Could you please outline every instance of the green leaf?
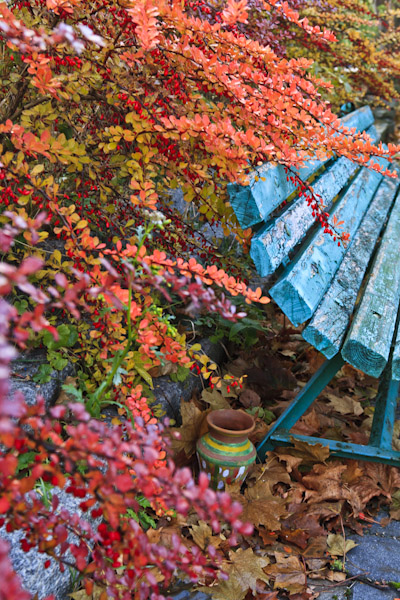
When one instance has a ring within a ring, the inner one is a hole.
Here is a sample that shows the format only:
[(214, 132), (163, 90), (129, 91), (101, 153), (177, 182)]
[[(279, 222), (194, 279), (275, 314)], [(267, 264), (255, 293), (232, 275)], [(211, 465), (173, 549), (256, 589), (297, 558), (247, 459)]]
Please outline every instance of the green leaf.
[(52, 366), (49, 364), (42, 364), (39, 368), (37, 373), (32, 378), (35, 382), (40, 384), (47, 383), (51, 380), (51, 374), (53, 370)]
[(60, 338), (56, 341), (52, 334), (48, 330), (43, 335), (43, 342), (46, 347), (50, 350), (56, 350), (62, 348), (69, 347), (73, 347), (78, 340), (78, 333), (76, 327), (72, 325), (66, 324), (62, 324), (57, 327), (57, 331)]
[(49, 362), (52, 367), (53, 368), (60, 371), (64, 369), (67, 365), (68, 363), (68, 359), (64, 358), (61, 353), (60, 353), (53, 351), (49, 351), (47, 354), (47, 358)]
[(35, 459), (36, 453), (35, 451), (29, 451), (27, 452), (22, 454), (18, 456), (18, 458), (17, 473), (27, 468), (33, 464)]
[(83, 395), (81, 390), (76, 388), (74, 385), (69, 384), (65, 384), (61, 387), (65, 392), (71, 395), (76, 398), (78, 402), (84, 403)]

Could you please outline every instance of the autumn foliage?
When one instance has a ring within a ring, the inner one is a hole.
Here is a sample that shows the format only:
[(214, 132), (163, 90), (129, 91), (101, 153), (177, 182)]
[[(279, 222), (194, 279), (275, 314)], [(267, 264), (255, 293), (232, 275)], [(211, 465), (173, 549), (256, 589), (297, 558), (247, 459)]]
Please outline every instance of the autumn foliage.
[[(37, 547), (64, 566), (74, 566), (82, 576), (88, 595), (99, 585), (104, 596), (159, 600), (174, 575), (211, 582), (221, 561), (213, 544), (191, 544), (179, 537), (154, 540), (129, 514), (139, 511), (138, 496), (145, 497), (154, 513), (185, 518), (191, 510), (217, 534), (223, 527), (225, 542), (234, 546), (238, 535), (247, 536), (252, 529), (238, 520), (242, 507), (227, 494), (211, 492), (204, 474), (195, 482), (190, 470), (173, 465), (164, 426), (155, 417), (147, 400), (152, 398), (153, 376), (166, 364), (188, 370), (199, 358), (197, 345), (190, 347), (184, 330), (174, 323), (172, 305), (191, 318), (203, 310), (233, 322), (246, 316), (233, 300), (242, 298), (242, 306), (267, 303), (259, 288), (253, 291), (221, 257), (170, 204), (171, 190), (180, 189), (187, 204), (196, 208), (197, 220), (219, 225), (227, 236), (232, 232), (240, 242), (247, 237), (238, 226), (228, 202), (227, 182), (247, 182), (248, 172), (271, 160), (293, 169), (311, 157), (323, 158), (337, 153), (364, 165), (373, 157), (393, 158), (398, 148), (373, 145), (366, 134), (342, 130), (326, 98), (333, 85), (313, 74), (312, 60), (293, 51), (301, 38), (307, 49), (328, 52), (337, 39), (314, 14), (304, 19), (309, 3), (233, 0), (220, 4), (174, 0), (25, 0), (0, 5), (2, 101), (0, 105), (0, 255), (0, 414), (0, 517), (8, 531), (24, 530), (23, 550)], [(8, 397), (10, 364), (20, 348), (46, 347), (50, 369), (62, 369), (70, 360), (79, 374), (67, 391), (75, 402), (47, 409), (42, 401), (28, 408), (21, 397)], [(81, 509), (98, 525), (59, 509), (56, 496), (47, 508), (34, 491), (40, 479), (80, 499)], [(0, 592), (8, 600), (25, 597), (8, 561), (6, 544), (0, 539), (0, 575), (10, 584)], [(123, 421), (108, 425), (100, 419), (104, 405), (115, 404)], [(204, 380), (211, 378), (214, 367), (202, 356)], [(19, 458), (31, 453), (24, 476), (19, 475)], [(276, 37), (262, 27), (262, 22), (277, 24)], [(315, 199), (315, 213), (323, 211)], [(376, 160), (371, 168), (382, 170)]]

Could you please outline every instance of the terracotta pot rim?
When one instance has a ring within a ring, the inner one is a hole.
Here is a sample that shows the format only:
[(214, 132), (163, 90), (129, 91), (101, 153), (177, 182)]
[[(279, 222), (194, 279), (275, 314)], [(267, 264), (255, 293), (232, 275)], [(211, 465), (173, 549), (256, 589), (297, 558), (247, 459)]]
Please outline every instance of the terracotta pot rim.
[[(248, 435), (254, 430), (255, 426), (255, 422), (252, 416), (240, 409), (221, 409), (213, 411), (207, 415), (207, 422), (209, 426), (217, 432), (227, 435), (232, 435), (241, 436)], [(218, 414), (225, 413), (229, 413), (232, 415), (242, 415), (250, 422), (251, 420), (251, 426), (243, 429), (231, 429), (219, 426), (215, 424), (212, 420), (213, 415)]]

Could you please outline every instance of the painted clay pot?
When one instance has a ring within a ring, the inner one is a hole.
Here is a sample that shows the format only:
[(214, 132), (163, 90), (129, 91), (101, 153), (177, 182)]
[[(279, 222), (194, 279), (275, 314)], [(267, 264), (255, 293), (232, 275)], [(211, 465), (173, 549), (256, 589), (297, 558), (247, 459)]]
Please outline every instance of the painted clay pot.
[(240, 410), (223, 409), (214, 411), (208, 414), (207, 419), (209, 430), (197, 443), (197, 452), (200, 469), (208, 474), (212, 489), (223, 489), (226, 483), (231, 483), (235, 481), (244, 481), (250, 466), (256, 460), (256, 449), (248, 437), (255, 427), (254, 419), (248, 414)]

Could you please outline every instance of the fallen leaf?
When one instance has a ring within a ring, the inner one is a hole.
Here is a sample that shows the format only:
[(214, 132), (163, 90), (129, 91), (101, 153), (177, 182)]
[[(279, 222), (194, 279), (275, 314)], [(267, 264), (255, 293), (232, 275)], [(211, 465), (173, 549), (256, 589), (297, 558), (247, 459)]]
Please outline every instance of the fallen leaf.
[(195, 543), (203, 550), (207, 548), (210, 544), (217, 548), (221, 543), (223, 539), (219, 536), (214, 536), (211, 527), (204, 521), (199, 521), (199, 525), (193, 525), (189, 530)]
[(340, 571), (334, 571), (330, 570), (327, 575), (327, 579), (334, 582), (340, 582), (346, 580), (347, 576), (348, 575), (344, 572)]
[(302, 464), (309, 464), (314, 465), (316, 462), (325, 463), (329, 456), (330, 452), (328, 447), (323, 445), (319, 443), (315, 444), (311, 444), (307, 442), (298, 440), (292, 438), (293, 448), (286, 448), (285, 450), (287, 454), (291, 454), (294, 456), (302, 458)]
[(358, 416), (363, 414), (363, 409), (359, 401), (355, 400), (349, 396), (344, 395), (340, 396), (341, 397), (328, 393), (326, 395), (329, 400), (328, 406), (333, 408), (337, 412), (340, 414), (352, 414)]
[(215, 388), (211, 391), (208, 389), (203, 390), (201, 396), (204, 401), (210, 405), (211, 410), (228, 409), (232, 408), (229, 402), (224, 397), (221, 392), (220, 392)]
[(254, 391), (250, 389), (246, 389), (240, 394), (239, 399), (240, 403), (246, 408), (248, 408), (257, 407), (261, 405), (261, 399), (259, 395)]
[(172, 449), (177, 453), (183, 450), (187, 457), (191, 457), (196, 451), (196, 445), (199, 438), (206, 432), (208, 428), (206, 420), (206, 416), (211, 411), (201, 411), (192, 401), (181, 403), (182, 426), (178, 428), (173, 428), (171, 432), (178, 432), (180, 435), (179, 439), (172, 437)]
[(257, 527), (262, 525), (267, 529), (271, 531), (280, 530), (282, 519), (287, 515), (286, 506), (286, 501), (280, 497), (272, 495), (268, 482), (258, 481), (255, 485), (246, 489), (244, 496), (240, 494), (231, 496), (243, 505), (243, 511), (240, 518), (245, 522), (250, 522)]
[(323, 465), (319, 464), (314, 466), (311, 472), (303, 477), (302, 482), (308, 490), (305, 493), (305, 499), (310, 503), (323, 502), (329, 500), (346, 500), (352, 508), (356, 516), (363, 506), (359, 496), (353, 487), (343, 481), (343, 475), (347, 469), (347, 465), (332, 463), (328, 465)]
[(266, 568), (266, 573), (274, 578), (274, 589), (285, 589), (291, 594), (300, 593), (306, 590), (307, 584), (306, 574), (304, 566), (297, 557), (276, 552), (275, 555), (276, 563)]
[(343, 556), (347, 554), (351, 549), (357, 546), (357, 545), (353, 540), (349, 539), (345, 540), (343, 536), (339, 534), (332, 534), (327, 535), (327, 540), (328, 552), (333, 556)]
[(227, 573), (229, 579), (220, 581), (217, 585), (209, 587), (204, 586), (198, 589), (211, 595), (216, 600), (243, 600), (247, 594), (249, 589), (255, 593), (257, 589), (257, 581), (259, 580), (268, 583), (268, 578), (263, 570), (269, 563), (268, 558), (257, 556), (250, 547), (247, 550), (239, 549), (235, 552), (231, 551), (229, 554), (230, 562), (222, 565), (223, 571)]

